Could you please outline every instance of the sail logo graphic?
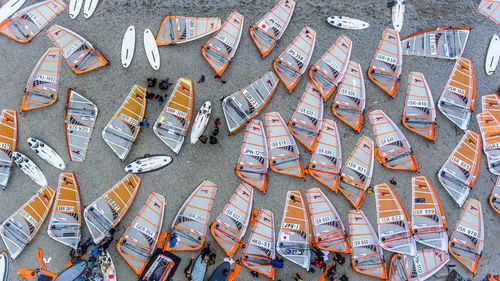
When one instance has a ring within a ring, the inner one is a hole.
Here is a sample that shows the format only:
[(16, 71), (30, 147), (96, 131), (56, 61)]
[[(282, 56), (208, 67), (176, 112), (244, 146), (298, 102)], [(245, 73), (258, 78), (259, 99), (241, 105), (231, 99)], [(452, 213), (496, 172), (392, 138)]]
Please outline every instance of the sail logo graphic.
[(119, 116), (119, 118), (131, 124), (136, 126), (138, 125), (138, 121), (135, 119), (123, 113), (122, 112)]
[(436, 37), (435, 34), (431, 34), (433, 33), (429, 34), (429, 40), (430, 50), (432, 55), (437, 55), (436, 41)]
[(33, 218), (28, 212), (25, 211), (27, 210), (21, 209), (19, 212), (20, 215), (25, 218), (28, 222), (34, 226), (36, 226), (38, 225), (38, 221)]
[(331, 67), (334, 71), (339, 72), (340, 72), (341, 67), (332, 59), (326, 57), (323, 59), (324, 63), (325, 63)]
[(353, 247), (361, 247), (370, 245), (374, 244), (370, 241), (372, 240), (366, 239), (363, 239), (359, 240), (355, 240), (353, 243)]
[(216, 36), (217, 39), (220, 40), (220, 41), (228, 46), (232, 47), (234, 43), (234, 41), (219, 33)]
[(397, 58), (395, 58), (378, 53), (376, 56), (376, 58), (377, 60), (391, 64), (397, 64), (398, 61)]
[(295, 230), (299, 230), (300, 229), (300, 225), (299, 224), (289, 223), (284, 223), (283, 226), (283, 228), (291, 229)]
[[(253, 107), (258, 108), (260, 106), (258, 102), (255, 99), (248, 91), (249, 90), (244, 89), (241, 91), (244, 96)], [(240, 105), (241, 107), (241, 104)]]
[(398, 140), (395, 136), (391, 136), (384, 139), (382, 139), (377, 143), (379, 143), (379, 147), (386, 146), (384, 145), (389, 145), (399, 140), (399, 138)]
[(432, 215), (436, 214), (436, 210), (434, 208), (431, 208), (427, 209), (414, 209), (413, 214), (416, 215)]
[(29, 18), (30, 18), (35, 25), (39, 28), (43, 27), (44, 24), (40, 19), (34, 12), (35, 11), (30, 11), (32, 12), (27, 13)]
[(306, 108), (302, 106), (301, 106), (298, 111), (298, 112), (310, 117), (315, 118), (317, 118), (316, 114), (313, 110)]
[(237, 221), (241, 223), (241, 221), (242, 215), (228, 208), (227, 207), (224, 211), (224, 214)]
[(117, 212), (120, 210), (120, 207), (107, 193), (104, 197), (105, 200), (110, 204), (113, 209)]
[(136, 223), (134, 226), (134, 228), (141, 232), (147, 236), (151, 237), (152, 238), (154, 237), (155, 233), (151, 230), (143, 225), (139, 223)]
[(258, 156), (263, 157), (264, 155), (264, 151), (258, 150), (254, 150), (249, 148), (245, 148), (245, 150), (243, 152), (244, 155), (254, 156)]
[(353, 97), (357, 97), (357, 91), (350, 89), (345, 88), (341, 88), (340, 92), (338, 93), (345, 96)]
[(175, 109), (170, 107), (166, 107), (165, 110), (166, 112), (184, 119), (186, 118), (186, 113)]
[(206, 218), (200, 215), (189, 212), (188, 211), (185, 215), (186, 218), (192, 219), (199, 222), (204, 223), (206, 222)]
[(407, 102), (407, 106), (412, 107), (423, 107), (427, 108), (429, 106), (427, 101), (412, 100), (408, 100)]
[(80, 48), (80, 47), (85, 43), (79, 40), (76, 40), (63, 54), (64, 58), (66, 58), (66, 59), (70, 56), (76, 52), (76, 50)]
[(74, 207), (72, 206), (58, 206), (57, 210), (60, 212), (74, 212)]
[(314, 219), (314, 224), (315, 226), (323, 224), (329, 223), (333, 221), (333, 218), (330, 216), (326, 216), (322, 217)]
[(255, 238), (251, 238), (250, 243), (259, 247), (261, 247), (270, 250), (272, 249), (272, 243), (269, 241), (265, 241)]
[(67, 127), (69, 131), (73, 132), (90, 133), (90, 129), (89, 127), (74, 125), (75, 124), (71, 124)]
[(389, 223), (401, 221), (405, 220), (403, 215), (397, 215), (395, 216), (386, 217), (382, 217), (379, 219), (379, 223), (383, 224), (385, 223)]
[(463, 225), (459, 224), (456, 228), (457, 231), (471, 237), (475, 238), (479, 238), (479, 234), (478, 231), (476, 231), (467, 227)]
[(292, 47), (285, 52), (300, 62), (304, 64), (306, 59), (305, 56), (299, 53), (295, 50)]
[(347, 166), (356, 172), (361, 173), (361, 174), (366, 176), (367, 172), (368, 172), (367, 168), (363, 167), (362, 166), (357, 164), (352, 161), (349, 161), (347, 164)]
[(489, 150), (496, 150), (500, 148), (500, 142), (497, 142), (497, 143), (486, 145), (486, 149)]
[(282, 140), (275, 141), (271, 143), (271, 149), (272, 149), (288, 146), (288, 141), (286, 139), (282, 139)]
[(335, 155), (333, 151), (332, 150), (321, 147), (319, 147), (317, 152), (318, 154), (323, 155), (329, 157), (335, 157)]
[(466, 91), (457, 87), (450, 85), (448, 85), (447, 90), (451, 92), (455, 93), (462, 96), (465, 96), (466, 92)]
[(450, 161), (455, 164), (461, 168), (466, 169), (464, 170), (470, 171), (471, 167), (472, 166), (466, 163), (462, 160), (461, 160), (455, 156), (451, 156)]

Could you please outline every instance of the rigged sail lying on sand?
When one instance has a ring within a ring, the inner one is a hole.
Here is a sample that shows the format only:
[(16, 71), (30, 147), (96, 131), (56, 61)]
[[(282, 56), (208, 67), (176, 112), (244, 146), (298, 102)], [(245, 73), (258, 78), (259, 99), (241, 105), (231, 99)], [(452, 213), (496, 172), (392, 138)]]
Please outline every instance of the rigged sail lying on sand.
[(233, 11), (229, 16), (221, 28), (201, 49), (201, 53), (212, 69), (213, 69), (219, 77), (224, 73), (236, 52), (238, 48), (243, 29), (244, 21), (244, 16), (235, 11)]
[(170, 229), (169, 238), (171, 241), (164, 248), (165, 251), (194, 251), (202, 248), (206, 239), (206, 233), (210, 219), (210, 216), (218, 187), (217, 185), (207, 180), (205, 180), (198, 186), (184, 203), (174, 219), (174, 220)]
[(240, 90), (226, 97), (222, 101), (222, 107), (228, 128), (230, 134), (234, 134), (248, 122), (255, 117), (261, 112), (271, 99), (276, 89), (279, 82), (278, 77), (271, 71), (266, 74), (251, 84)]
[(439, 27), (441, 28), (429, 29), (420, 31), (403, 39), (401, 42), (402, 50), (404, 55), (410, 55), (449, 59), (457, 59), (461, 57), (466, 45), (471, 28), (467, 27)]
[(189, 128), (191, 124), (194, 102), (194, 87), (192, 81), (187, 78), (179, 78), (174, 90), (153, 127), (154, 133), (173, 151), (177, 154), (180, 150), (184, 142), (184, 138), (188, 133)]
[(484, 228), (483, 215), (480, 201), (472, 198), (469, 198), (466, 202), (459, 219), (456, 227), (450, 237), (449, 248), (451, 255), (470, 271), (475, 275), (477, 271), (482, 253), (484, 244)]
[(146, 108), (146, 89), (135, 84), (129, 94), (119, 109), (105, 127), (102, 132), (102, 137), (120, 159), (124, 160), (130, 151), (132, 146), (138, 135), (141, 127), (139, 123), (143, 120)]
[(86, 40), (78, 34), (70, 30), (55, 24), (47, 32), (47, 34), (54, 44), (59, 48), (63, 50), (63, 56), (67, 61), (70, 67), (75, 74), (83, 74), (107, 65), (108, 63), (102, 54), (97, 50)]
[(82, 215), (82, 211), (79, 187), (78, 186), (74, 172), (66, 172), (60, 174), (59, 179), (58, 189), (47, 232), (50, 237), (55, 240), (76, 250), (81, 239)]
[(16, 150), (18, 133), (17, 113), (15, 110), (7, 109), (2, 109), (0, 116), (0, 185), (4, 191), (8, 183), (10, 177), (11, 169), (13, 162), (13, 154)]
[(287, 28), (295, 8), (295, 0), (280, 0), (278, 4), (271, 9), (267, 14), (253, 25), (251, 26), (249, 31), (252, 39), (263, 59), (270, 53)]
[(453, 198), (460, 207), (461, 207), (467, 198), (470, 190), (474, 185), (479, 168), (480, 160), (481, 147), (479, 135), (477, 133), (470, 131), (466, 131), (463, 137), (447, 160), (438, 172), (438, 177), (441, 184)]
[(292, 42), (273, 62), (273, 66), (275, 71), (287, 89), (290, 94), (298, 83), (301, 77), (308, 67), (310, 61), (314, 50), (316, 37), (316, 32), (310, 28), (306, 26), (301, 31), (297, 37)]
[(351, 251), (348, 241), (348, 236), (340, 217), (330, 200), (326, 196), (319, 188), (308, 189), (306, 193), (312, 228), (315, 246), (321, 250), (325, 251), (349, 254)]
[(58, 98), (58, 93), (60, 72), (60, 68), (62, 57), (62, 53), (61, 49), (55, 48), (49, 48), (40, 59), (33, 70), (27, 83), (24, 92), (21, 103), (20, 112), (36, 109), (49, 106), (56, 102)]
[(337, 192), (340, 179), (340, 170), (342, 166), (342, 152), (339, 134), (338, 132), (336, 123), (332, 120), (324, 119), (322, 125), (320, 133), (307, 169), (309, 174), (315, 179), (332, 191)]
[(393, 255), (390, 265), (389, 275), (387, 280), (392, 281), (426, 280), (432, 276), (445, 266), (451, 258), (446, 251), (441, 251), (434, 249), (423, 249), (416, 252), (418, 253), (413, 257), (401, 254), (397, 254)]
[(491, 206), (496, 212), (496, 213), (500, 215), (500, 177), (498, 177), (492, 190), (489, 200)]
[(173, 16), (166, 16), (163, 20), (158, 31), (156, 38), (156, 42), (158, 46), (162, 46), (178, 44), (189, 42), (200, 38), (215, 32), (221, 28), (221, 18), (201, 18), (195, 17)]
[(494, 117), (494, 115), (489, 111), (484, 111), (477, 115), (477, 119), (481, 133), (483, 144), (483, 150), (487, 158), (488, 168), (490, 172), (496, 175), (500, 175), (500, 120)]
[(494, 117), (498, 120), (500, 120), (500, 96), (499, 98), (500, 93), (492, 93), (494, 94), (490, 94), (482, 96), (482, 111), (488, 111), (492, 113)]
[(482, 0), (478, 8), (478, 12), (482, 14), (492, 20), (498, 25), (500, 25), (500, 3), (496, 0)]
[(278, 236), (277, 247), (277, 251), (281, 256), (306, 269), (309, 270), (311, 262), (311, 249), (312, 243), (309, 217), (304, 197), (301, 191), (288, 191), (287, 193), (286, 204), (283, 217)]
[(270, 167), (275, 172), (293, 177), (304, 178), (305, 174), (299, 152), (299, 150), (292, 135), (289, 131), (284, 121), (278, 112), (265, 113), (265, 120), (266, 132), (268, 140)]
[(116, 227), (126, 214), (133, 202), (141, 184), (141, 179), (136, 175), (132, 174), (128, 174), (104, 194), (84, 209), (84, 216), (87, 226), (95, 244), (100, 243), (103, 239), (109, 235), (109, 231), (113, 228)]
[(9, 253), (10, 258), (14, 260), (34, 238), (40, 229), (51, 207), (54, 198), (55, 192), (51, 187), (47, 186), (42, 188), (27, 202), (23, 206), (1, 224), (0, 229), (0, 235)]

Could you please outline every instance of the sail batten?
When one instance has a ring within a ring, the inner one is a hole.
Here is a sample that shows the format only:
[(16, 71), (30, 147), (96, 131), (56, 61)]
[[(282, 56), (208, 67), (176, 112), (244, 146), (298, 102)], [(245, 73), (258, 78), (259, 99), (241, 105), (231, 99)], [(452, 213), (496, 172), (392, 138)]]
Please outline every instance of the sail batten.
[(439, 27), (439, 28), (423, 30), (416, 33), (405, 38), (401, 41), (402, 50), (404, 55), (424, 56), (427, 57), (447, 59), (456, 59), (460, 58), (465, 48), (471, 28), (467, 27)]
[(13, 163), (13, 154), (16, 150), (18, 133), (18, 128), (17, 113), (15, 110), (7, 109), (2, 109), (0, 116), (0, 185), (4, 191), (9, 181), (11, 170)]
[(221, 28), (221, 18), (205, 18), (177, 16), (166, 16), (163, 20), (158, 31), (156, 38), (156, 42), (158, 46), (162, 46), (178, 44), (189, 42), (205, 36), (217, 31)]

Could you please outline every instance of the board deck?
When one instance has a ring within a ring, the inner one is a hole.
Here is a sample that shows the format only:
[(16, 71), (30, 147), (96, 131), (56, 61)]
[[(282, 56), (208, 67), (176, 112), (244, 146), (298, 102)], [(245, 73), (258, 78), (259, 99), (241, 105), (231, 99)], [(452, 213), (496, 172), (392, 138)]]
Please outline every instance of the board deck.
[(487, 54), (486, 56), (485, 69), (487, 75), (492, 75), (495, 71), (498, 65), (500, 57), (500, 39), (498, 35), (494, 34), (490, 42)]
[(16, 164), (27, 176), (40, 186), (44, 187), (48, 185), (46, 177), (37, 165), (25, 155), (19, 152), (14, 152), (13, 157)]
[(160, 59), (158, 47), (156, 43), (156, 42), (155, 38), (150, 29), (146, 29), (144, 32), (144, 45), (145, 51), (147, 55), (148, 60), (154, 70), (158, 70), (160, 67)]
[(134, 25), (130, 25), (127, 29), (124, 35), (122, 43), (121, 56), (122, 66), (127, 69), (130, 65), (132, 61), (134, 55), (135, 47), (135, 38), (136, 38)]
[(92, 16), (95, 11), (99, 1), (97, 0), (85, 0), (84, 11), (84, 16), (85, 18), (89, 18)]
[(198, 112), (192, 127), (191, 132), (190, 139), (190, 143), (194, 145), (198, 142), (199, 137), (202, 136), (206, 128), (210, 118), (211, 114), (211, 103), (208, 101), (203, 104), (203, 105)]
[(344, 16), (331, 16), (333, 17), (328, 17), (327, 22), (332, 25), (338, 28), (352, 30), (360, 30), (368, 28), (370, 25), (366, 22), (361, 20), (348, 17)]
[(84, 0), (71, 0), (68, 9), (69, 11), (69, 15), (71, 19), (75, 19), (79, 14), (83, 5)]
[(58, 153), (53, 149), (49, 146), (43, 142), (37, 139), (33, 138), (28, 138), (28, 144), (33, 151), (41, 158), (54, 167), (59, 169), (61, 170), (65, 170), (66, 166), (64, 161)]

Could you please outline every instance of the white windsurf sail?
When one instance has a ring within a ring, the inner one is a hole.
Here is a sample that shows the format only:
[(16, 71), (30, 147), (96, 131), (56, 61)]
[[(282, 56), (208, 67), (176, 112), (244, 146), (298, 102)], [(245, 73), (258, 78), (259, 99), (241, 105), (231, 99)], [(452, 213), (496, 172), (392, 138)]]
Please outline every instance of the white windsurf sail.
[(449, 254), (445, 251), (440, 251), (436, 249), (423, 249), (416, 252), (418, 253), (413, 257), (401, 254), (395, 254), (391, 259), (388, 281), (422, 281), (426, 280), (432, 276), (445, 266), (449, 262), (450, 258)]
[(482, 147), (487, 159), (488, 164), (488, 168), (490, 172), (496, 175), (500, 175), (500, 121), (489, 111), (484, 111), (477, 115), (477, 119), (481, 133), (483, 143)]
[(497, 0), (482, 0), (479, 5), (478, 10), (478, 12), (490, 19), (494, 21), (497, 25), (500, 25), (500, 2)]
[(15, 110), (7, 109), (2, 109), (0, 116), (0, 185), (4, 191), (8, 183), (10, 177), (11, 169), (13, 162), (13, 154), (16, 150), (18, 133), (17, 113)]
[(173, 16), (166, 16), (163, 20), (158, 31), (156, 38), (157, 45), (162, 46), (178, 44), (189, 42), (200, 38), (215, 32), (221, 28), (221, 18), (201, 18), (195, 17)]
[(492, 190), (489, 200), (491, 206), (495, 211), (496, 213), (500, 215), (500, 177), (498, 177)]
[(484, 95), (481, 100), (482, 104), (482, 111), (488, 111), (492, 113), (494, 117), (498, 120), (500, 120), (500, 96), (499, 98), (500, 93), (494, 93), (492, 94)]

